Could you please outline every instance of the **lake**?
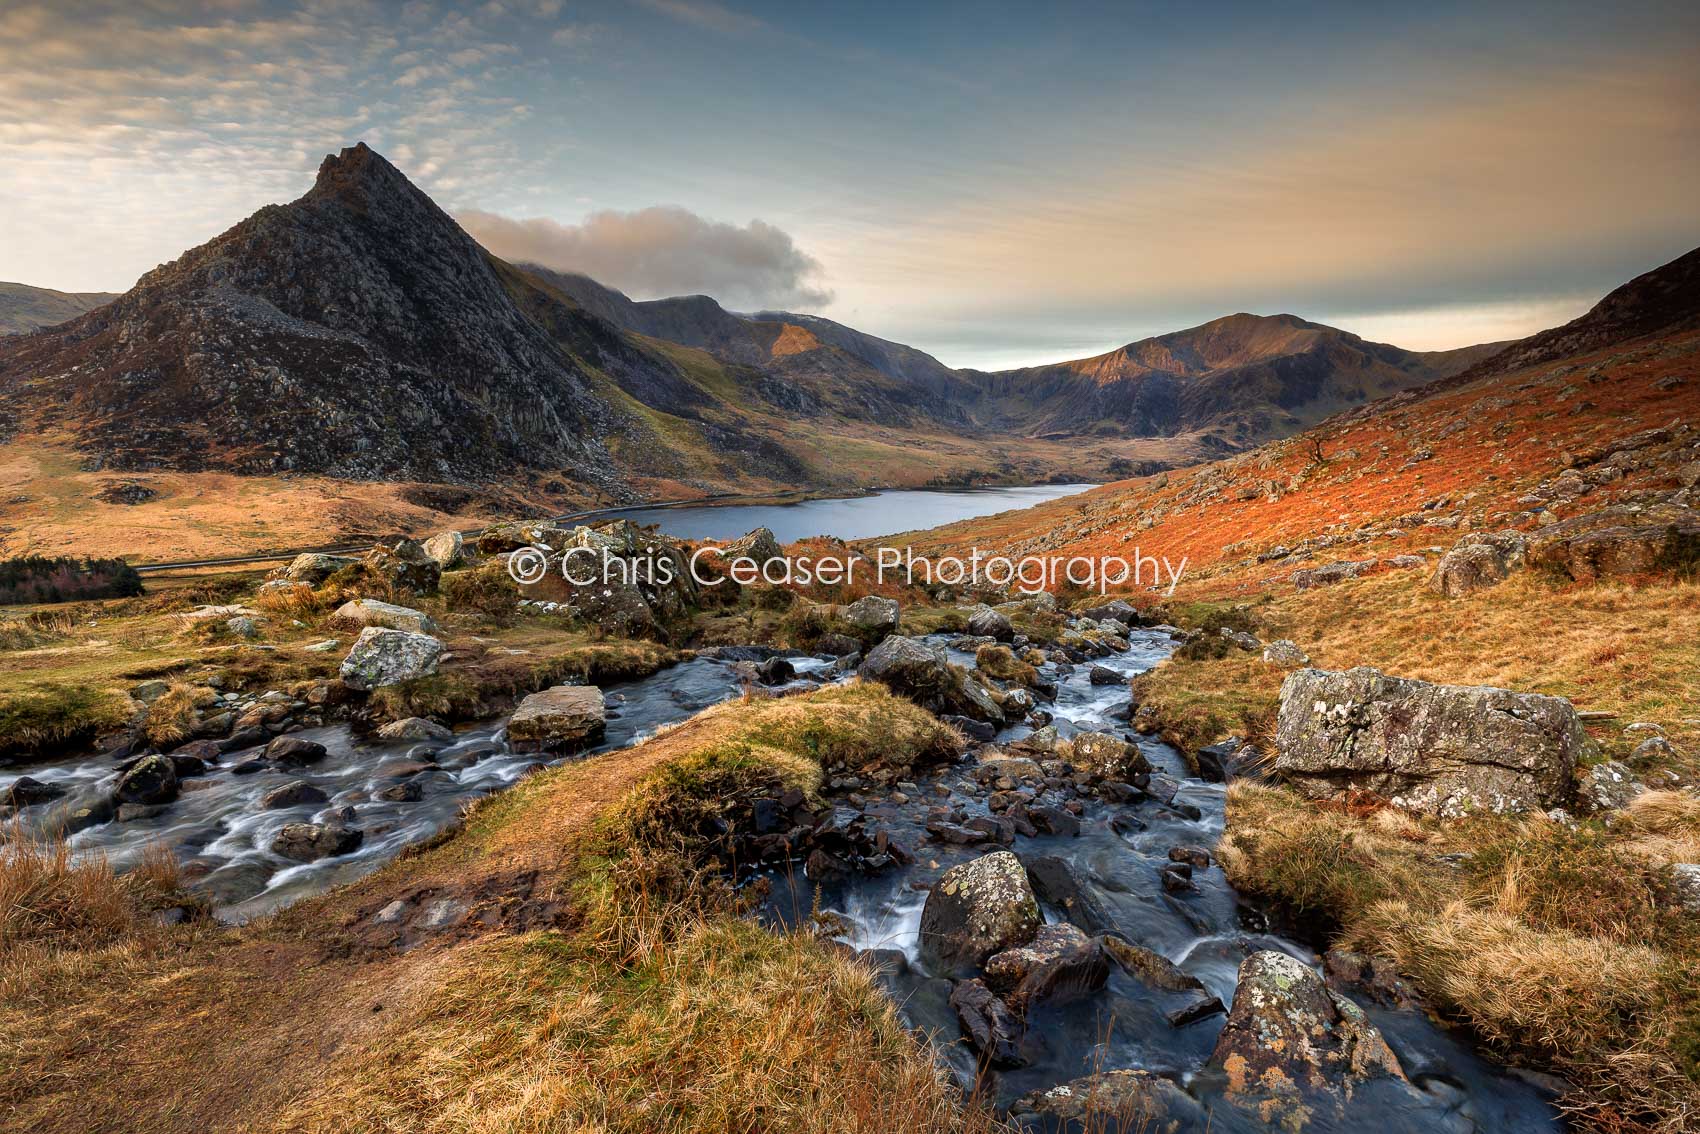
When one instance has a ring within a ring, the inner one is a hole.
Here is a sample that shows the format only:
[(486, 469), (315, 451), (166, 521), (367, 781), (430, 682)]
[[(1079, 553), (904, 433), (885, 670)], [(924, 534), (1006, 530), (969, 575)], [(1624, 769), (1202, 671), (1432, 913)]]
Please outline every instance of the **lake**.
[(633, 508), (606, 514), (595, 522), (623, 517), (641, 525), (657, 524), (663, 533), (680, 539), (715, 540), (732, 539), (758, 527), (769, 527), (782, 544), (820, 534), (855, 541), (1024, 508), (1098, 487), (1090, 482), (1025, 486), (943, 490), (889, 490), (862, 497), (807, 500), (794, 503)]

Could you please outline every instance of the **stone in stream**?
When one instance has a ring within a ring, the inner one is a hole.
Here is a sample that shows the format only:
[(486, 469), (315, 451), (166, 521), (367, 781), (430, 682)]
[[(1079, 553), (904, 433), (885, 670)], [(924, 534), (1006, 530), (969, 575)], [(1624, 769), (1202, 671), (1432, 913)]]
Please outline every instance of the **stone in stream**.
[(22, 776), (13, 782), (0, 797), (0, 810), (19, 810), (57, 799), (65, 795), (65, 789), (60, 785), (39, 781), (27, 776)]
[(1115, 621), (1126, 627), (1136, 627), (1141, 623), (1138, 610), (1123, 600), (1112, 600), (1111, 602), (1095, 607), (1089, 608), (1081, 612), (1081, 616), (1098, 622)]
[(272, 852), (303, 863), (350, 853), (360, 846), (365, 835), (360, 829), (339, 825), (324, 825), (313, 823), (290, 823), (279, 830), (271, 845)]
[(1005, 642), (1014, 638), (1014, 629), (1009, 617), (988, 607), (980, 607), (970, 617), (967, 624), (967, 634), (977, 637), (988, 637)]
[(366, 691), (433, 674), (443, 650), (442, 643), (432, 636), (406, 631), (367, 626), (361, 632), (341, 666), (340, 675), (345, 684), (356, 690)]
[(1072, 769), (1099, 779), (1115, 781), (1128, 780), (1150, 771), (1149, 763), (1138, 747), (1108, 733), (1096, 732), (1084, 732), (1076, 735), (1059, 746), (1059, 752)]
[(1104, 686), (1120, 684), (1126, 679), (1114, 669), (1093, 663), (1088, 672), (1089, 685), (1097, 686)]
[(329, 622), (334, 626), (350, 629), (360, 629), (369, 625), (421, 634), (436, 634), (439, 625), (431, 615), (415, 609), (368, 598), (359, 598), (347, 601), (330, 616)]
[(900, 635), (890, 635), (871, 651), (858, 668), (858, 675), (864, 680), (882, 683), (893, 691), (936, 713), (958, 715), (981, 721), (1002, 724), (1005, 716), (988, 692), (963, 669), (949, 662), (943, 649)]
[(1329, 1099), (1339, 1106), (1363, 1082), (1378, 1078), (1405, 1081), (1405, 1073), (1381, 1034), (1354, 1002), (1328, 989), (1320, 976), (1305, 964), (1280, 952), (1260, 951), (1242, 962), (1232, 1005), (1209, 1062), (1225, 1076), (1227, 1098), (1274, 1125), (1303, 1125), (1319, 1100)]
[(260, 798), (258, 805), (261, 810), (273, 810), (328, 802), (328, 796), (323, 790), (304, 780), (295, 780), (267, 792)]
[(452, 729), (425, 718), (417, 717), (409, 717), (383, 725), (377, 731), (376, 736), (381, 740), (392, 742), (415, 741), (447, 741), (453, 738)]
[(901, 610), (897, 600), (876, 595), (867, 595), (849, 604), (842, 612), (845, 621), (861, 630), (882, 636), (895, 632), (900, 622)]
[(995, 954), (1031, 941), (1042, 924), (1039, 907), (1025, 870), (1018, 859), (1008, 851), (998, 851), (950, 868), (929, 891), (920, 921), (920, 943), (923, 956), (938, 976), (977, 967)]
[(1094, 892), (1085, 885), (1070, 862), (1061, 856), (1047, 855), (1022, 861), (1037, 897), (1048, 906), (1060, 911), (1067, 920), (1090, 934), (1106, 934), (1113, 926), (1113, 920)]
[(1052, 1128), (1061, 1130), (1122, 1131), (1161, 1134), (1210, 1129), (1210, 1120), (1203, 1107), (1175, 1083), (1147, 1070), (1125, 1069), (1097, 1073), (1059, 1085), (1030, 1092), (1011, 1105), (1010, 1115), (1019, 1119), (1042, 1119)]
[(1567, 803), (1577, 762), (1595, 750), (1568, 700), (1487, 687), (1448, 686), (1389, 676), (1363, 666), (1342, 673), (1303, 668), (1287, 676), (1282, 688), (1273, 773), (1311, 799), (1338, 799), (1352, 792), (1369, 792), (1409, 811), (1449, 818), (1476, 812), (1502, 814), (1546, 809)]
[(1099, 939), (1099, 943), (1109, 957), (1129, 975), (1150, 987), (1165, 991), (1188, 991), (1201, 990), (1205, 987), (1200, 979), (1186, 972), (1166, 957), (1147, 948), (1133, 944), (1112, 933), (1105, 933)]
[(277, 737), (268, 742), (263, 754), (266, 758), (286, 767), (303, 767), (317, 763), (325, 758), (327, 751), (324, 745), (295, 736), (286, 735)]
[(1260, 780), (1264, 778), (1266, 760), (1260, 750), (1236, 735), (1217, 743), (1200, 748), (1193, 757), (1198, 776), (1208, 782), (1230, 783), (1242, 779)]
[(1022, 1030), (1021, 1022), (1005, 1003), (978, 977), (954, 982), (949, 1002), (970, 1045), (982, 1054), (989, 1064), (996, 1067), (1011, 1068), (1022, 1066), (1025, 1062), (1019, 1051), (1019, 1042)]
[(1031, 1006), (1043, 1000), (1095, 991), (1103, 987), (1109, 973), (1109, 962), (1099, 943), (1071, 924), (1042, 925), (1028, 943), (994, 954), (984, 962), (985, 980), (1017, 1015), (1024, 1015)]
[(142, 757), (121, 775), (113, 791), (113, 800), (116, 805), (133, 804), (153, 805), (169, 803), (177, 798), (180, 788), (175, 762), (169, 757), (156, 754)]
[(581, 685), (560, 685), (526, 696), (510, 719), (506, 731), (514, 751), (568, 752), (592, 743), (603, 734), (606, 722), (606, 708), (602, 693), (597, 687)]

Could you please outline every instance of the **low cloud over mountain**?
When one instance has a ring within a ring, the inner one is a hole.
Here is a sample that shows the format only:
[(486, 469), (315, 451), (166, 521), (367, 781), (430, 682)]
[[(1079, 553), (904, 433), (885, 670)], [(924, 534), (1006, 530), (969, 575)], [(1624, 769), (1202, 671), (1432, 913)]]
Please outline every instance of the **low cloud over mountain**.
[(677, 206), (656, 206), (630, 212), (604, 211), (593, 213), (580, 225), (566, 225), (546, 218), (514, 219), (480, 211), (461, 212), (457, 219), (484, 246), (510, 262), (527, 262), (586, 275), (640, 298), (709, 293), (735, 309), (767, 307), (816, 308), (830, 302), (831, 294), (819, 285), (820, 263), (797, 247), (788, 233), (759, 219), (742, 226), (710, 220)]

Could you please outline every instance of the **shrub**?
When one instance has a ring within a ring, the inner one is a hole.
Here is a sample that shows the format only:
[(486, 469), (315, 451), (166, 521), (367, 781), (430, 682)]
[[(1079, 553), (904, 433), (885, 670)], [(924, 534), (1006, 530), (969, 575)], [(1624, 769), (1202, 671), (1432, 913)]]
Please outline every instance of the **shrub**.
[(476, 613), (491, 621), (507, 621), (515, 617), (520, 596), (519, 589), (502, 562), (492, 562), (475, 568), (445, 573), (440, 580), (440, 594), (445, 605), (451, 612)]
[(140, 574), (121, 559), (25, 556), (0, 561), (0, 604), (53, 603), (92, 599), (129, 597), (142, 594), (144, 590)]

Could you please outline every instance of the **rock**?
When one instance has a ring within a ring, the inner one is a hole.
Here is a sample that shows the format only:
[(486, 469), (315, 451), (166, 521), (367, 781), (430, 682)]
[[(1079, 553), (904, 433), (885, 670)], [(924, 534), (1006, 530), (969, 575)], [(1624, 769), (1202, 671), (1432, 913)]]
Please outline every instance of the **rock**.
[(1204, 986), (1201, 980), (1183, 970), (1169, 959), (1147, 948), (1130, 943), (1116, 935), (1107, 933), (1100, 937), (1099, 942), (1106, 954), (1131, 976), (1150, 987), (1165, 991), (1179, 991), (1202, 990)]
[(226, 622), (226, 628), (233, 636), (247, 640), (256, 639), (260, 634), (260, 626), (258, 621), (253, 617), (243, 615), (230, 618)]
[(155, 754), (142, 757), (121, 775), (113, 791), (113, 801), (119, 805), (130, 803), (149, 805), (169, 803), (178, 797), (180, 786), (175, 764), (169, 757)]
[(1113, 600), (1108, 603), (1081, 611), (1081, 616), (1096, 621), (1115, 621), (1128, 628), (1140, 626), (1140, 618), (1138, 610), (1123, 600)]
[(724, 562), (729, 563), (736, 558), (748, 558), (761, 565), (783, 557), (783, 550), (772, 531), (765, 527), (759, 527), (724, 547)]
[(1196, 869), (1205, 869), (1210, 866), (1212, 859), (1210, 851), (1204, 847), (1195, 845), (1180, 845), (1169, 848), (1167, 856), (1171, 862), (1184, 863)]
[(1319, 586), (1333, 585), (1346, 580), (1360, 577), (1378, 565), (1378, 561), (1373, 559), (1361, 561), (1346, 561), (1333, 563), (1313, 568), (1301, 569), (1293, 573), (1292, 580), (1296, 588), (1301, 591), (1312, 589)]
[(1340, 949), (1333, 949), (1324, 954), (1324, 980), (1330, 989), (1342, 993), (1354, 991), (1387, 1008), (1407, 1010), (1421, 1008), (1417, 997), (1399, 976), (1393, 962), (1386, 958)]
[(890, 635), (870, 651), (858, 668), (858, 675), (865, 680), (880, 682), (899, 694), (939, 714), (950, 714), (1001, 724), (1005, 718), (1002, 710), (984, 689), (963, 669), (950, 663), (942, 649), (899, 635)]
[(429, 614), (410, 608), (373, 599), (359, 598), (345, 603), (331, 615), (330, 622), (339, 627), (354, 629), (375, 626), (421, 634), (436, 634), (439, 628), (437, 622)]
[(386, 802), (416, 802), (422, 799), (424, 784), (416, 778), (387, 786), (374, 792), (374, 798)]
[(1070, 862), (1061, 856), (1047, 855), (1024, 861), (1030, 882), (1038, 898), (1047, 905), (1060, 911), (1067, 920), (1090, 934), (1105, 934), (1113, 925), (1113, 918), (1093, 891), (1085, 885)]
[(1350, 1098), (1356, 1085), (1374, 1078), (1406, 1079), (1400, 1063), (1377, 1029), (1354, 1002), (1329, 990), (1315, 972), (1296, 959), (1275, 951), (1256, 952), (1242, 963), (1229, 1015), (1208, 1062), (1225, 1074), (1227, 1098), (1256, 1112), (1271, 1125), (1291, 1125), (1283, 1119), (1298, 1118), (1321, 1097), (1331, 1097), (1337, 1102)]
[(1681, 863), (1671, 866), (1671, 878), (1675, 901), (1681, 908), (1690, 912), (1700, 913), (1700, 864)]
[(261, 810), (275, 810), (305, 805), (326, 803), (329, 797), (323, 790), (305, 780), (296, 780), (273, 789), (262, 796), (257, 804)]
[(861, 649), (861, 643), (855, 639), (840, 633), (833, 632), (822, 635), (816, 644), (817, 651), (836, 658), (841, 658), (857, 655)]
[(1042, 1000), (1097, 990), (1103, 986), (1108, 975), (1109, 962), (1099, 944), (1072, 924), (1042, 925), (1027, 943), (997, 953), (984, 962), (986, 983), (1019, 1015), (1025, 1015), (1028, 1008)]
[(1549, 525), (1530, 539), (1527, 556), (1530, 565), (1579, 582), (1593, 582), (1602, 578), (1641, 575), (1663, 570), (1691, 567), (1700, 559), (1700, 510), (1667, 503), (1641, 509), (1634, 506), (1616, 506)]
[(1125, 781), (1150, 770), (1149, 763), (1138, 747), (1111, 734), (1099, 732), (1086, 732), (1077, 734), (1064, 744), (1059, 753), (1068, 765), (1075, 770), (1102, 780)]
[(368, 578), (379, 580), (393, 591), (427, 595), (434, 594), (438, 589), (442, 568), (425, 550), (419, 542), (404, 537), (388, 547), (381, 544), (372, 548), (361, 560), (361, 566)]
[(1495, 533), (1475, 533), (1463, 536), (1441, 560), (1428, 585), (1430, 589), (1449, 597), (1460, 597), (1495, 585), (1523, 567), (1526, 559), (1527, 541), (1523, 534), (1512, 529)]
[(1238, 737), (1231, 737), (1223, 741), (1200, 748), (1195, 754), (1195, 763), (1199, 777), (1209, 782), (1229, 783), (1240, 779), (1261, 780), (1265, 778), (1265, 757), (1261, 751)]
[(967, 624), (967, 633), (977, 637), (990, 637), (999, 641), (1008, 642), (1014, 637), (1014, 627), (1007, 616), (988, 607), (982, 607), (974, 612), (970, 617)]
[(765, 685), (781, 685), (795, 679), (797, 675), (794, 667), (789, 660), (781, 656), (773, 656), (758, 664), (757, 669), (757, 678)]
[(1010, 1113), (1013, 1117), (1043, 1120), (1045, 1127), (1065, 1131), (1137, 1131), (1143, 1134), (1178, 1134), (1182, 1131), (1208, 1130), (1212, 1123), (1202, 1107), (1176, 1083), (1144, 1070), (1124, 1069), (1096, 1073), (1073, 1081), (1028, 1093), (1011, 1105)]
[(131, 698), (144, 704), (150, 705), (168, 692), (171, 687), (169, 682), (162, 680), (152, 680), (142, 682), (130, 689), (129, 694)]
[(1224, 1012), (1225, 1007), (1218, 998), (1212, 995), (1202, 995), (1182, 1006), (1165, 1013), (1165, 1018), (1171, 1027), (1180, 1028)]
[(896, 631), (900, 622), (900, 606), (897, 600), (876, 595), (867, 595), (844, 607), (843, 617), (847, 622), (863, 631), (883, 637)]
[(422, 544), (424, 553), (443, 570), (451, 570), (465, 565), (467, 561), (463, 537), (459, 531), (449, 530), (432, 536)]
[(1271, 642), (1263, 648), (1262, 658), (1264, 662), (1288, 668), (1308, 666), (1311, 660), (1307, 654), (1291, 640), (1280, 639)]
[(20, 776), (0, 794), (0, 809), (16, 811), (60, 798), (66, 794), (65, 788), (57, 784), (41, 782), (28, 776)]
[(1089, 684), (1096, 686), (1114, 685), (1123, 683), (1126, 679), (1123, 675), (1112, 669), (1101, 665), (1094, 664), (1090, 667), (1088, 674)]
[(1228, 627), (1221, 627), (1219, 631), (1220, 636), (1231, 644), (1247, 652), (1256, 652), (1262, 648), (1262, 642), (1254, 635)]
[(530, 695), (523, 699), (507, 724), (508, 738), (516, 751), (569, 752), (592, 743), (604, 733), (606, 722), (606, 707), (602, 691), (592, 685), (560, 685)]
[(1639, 742), (1631, 754), (1630, 759), (1640, 762), (1660, 762), (1678, 759), (1681, 755), (1672, 743), (1664, 736), (1653, 736)]
[(1646, 789), (1628, 765), (1616, 760), (1602, 762), (1589, 768), (1579, 787), (1579, 794), (1587, 809), (1597, 813), (1620, 810)]
[(1020, 1021), (1004, 1002), (995, 995), (981, 979), (973, 978), (955, 982), (950, 997), (950, 1004), (970, 1045), (982, 1054), (990, 1065), (1008, 1068), (1019, 1067), (1025, 1062), (1019, 1053)]
[(1301, 668), (1283, 682), (1273, 774), (1311, 799), (1338, 799), (1353, 791), (1369, 792), (1407, 810), (1446, 818), (1482, 811), (1499, 814), (1548, 809), (1568, 800), (1574, 767), (1595, 749), (1567, 699), (1486, 687), (1449, 686), (1387, 676), (1372, 668), (1360, 667), (1341, 673)]
[(425, 718), (411, 717), (388, 723), (379, 728), (376, 734), (379, 739), (389, 742), (420, 741), (447, 741), (453, 738), (452, 730), (443, 725)]
[(1038, 764), (1031, 759), (998, 754), (988, 754), (980, 757), (977, 765), (989, 779), (1006, 777), (1013, 781), (1038, 780), (1043, 774)]
[(318, 763), (328, 754), (325, 745), (292, 735), (283, 735), (269, 741), (263, 753), (266, 758), (284, 766), (303, 767)]
[(334, 638), (319, 641), (302, 647), (305, 652), (323, 653), (335, 651), (340, 645), (340, 641)]
[(362, 844), (365, 835), (360, 829), (337, 825), (324, 825), (312, 823), (290, 823), (281, 828), (272, 843), (271, 850), (280, 856), (302, 862), (308, 862), (350, 853)]
[(994, 954), (1031, 942), (1043, 921), (1029, 880), (1017, 857), (1006, 851), (998, 851), (950, 868), (933, 887), (923, 908), (920, 926), (921, 951), (937, 975), (978, 967)]
[(304, 553), (299, 555), (284, 568), (282, 574), (285, 579), (317, 587), (338, 571), (357, 562), (352, 558), (319, 553)]
[(368, 625), (361, 632), (341, 666), (340, 675), (343, 682), (354, 690), (366, 691), (433, 674), (443, 650), (441, 642), (429, 635)]

